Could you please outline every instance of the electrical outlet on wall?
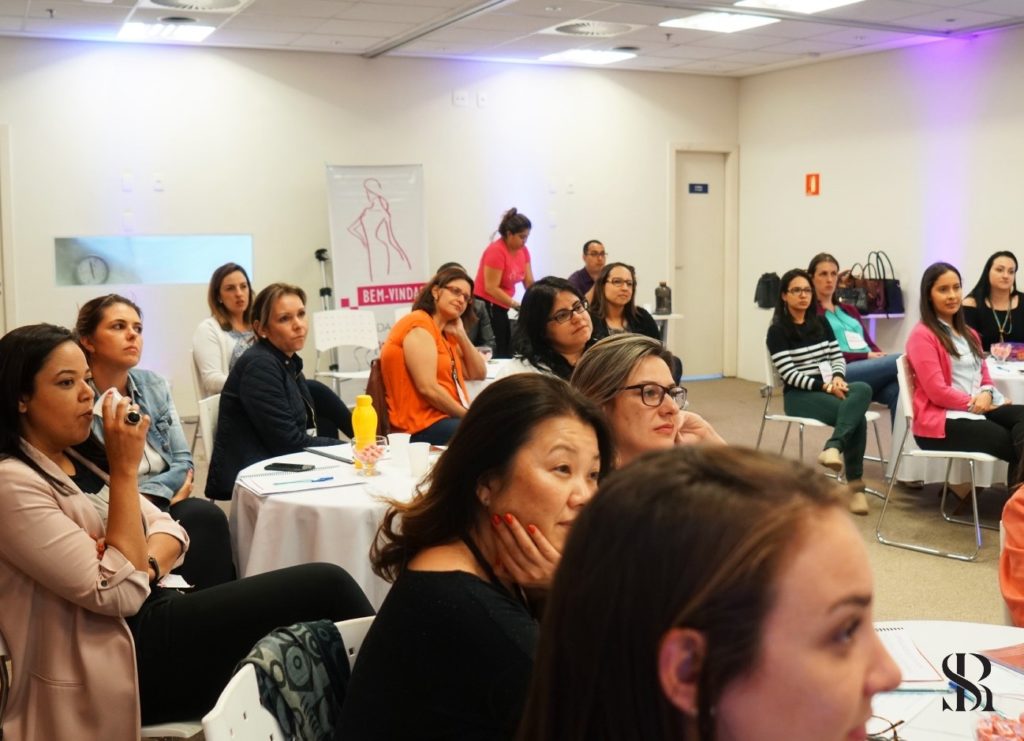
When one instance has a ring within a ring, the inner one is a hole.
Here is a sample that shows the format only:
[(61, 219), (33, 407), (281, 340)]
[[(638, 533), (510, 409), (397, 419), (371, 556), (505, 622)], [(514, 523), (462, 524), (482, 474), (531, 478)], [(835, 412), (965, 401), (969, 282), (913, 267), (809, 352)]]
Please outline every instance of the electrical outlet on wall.
[(468, 107), (470, 103), (470, 95), (469, 90), (453, 90), (452, 101), (454, 106), (459, 107)]

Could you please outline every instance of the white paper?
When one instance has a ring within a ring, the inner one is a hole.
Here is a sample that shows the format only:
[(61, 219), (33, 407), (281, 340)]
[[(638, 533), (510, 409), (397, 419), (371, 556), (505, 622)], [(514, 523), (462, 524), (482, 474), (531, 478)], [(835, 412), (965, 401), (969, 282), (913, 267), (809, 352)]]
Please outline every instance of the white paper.
[(938, 682), (943, 680), (932, 664), (927, 660), (914, 643), (907, 632), (899, 626), (876, 628), (876, 633), (890, 655), (900, 668), (903, 683), (926, 682)]

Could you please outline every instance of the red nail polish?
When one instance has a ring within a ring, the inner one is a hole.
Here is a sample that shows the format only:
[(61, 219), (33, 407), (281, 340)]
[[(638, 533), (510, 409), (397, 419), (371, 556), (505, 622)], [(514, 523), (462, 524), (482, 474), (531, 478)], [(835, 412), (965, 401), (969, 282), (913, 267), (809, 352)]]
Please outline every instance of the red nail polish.
[(511, 526), (514, 522), (514, 518), (512, 514), (510, 513), (506, 513), (505, 518), (506, 522)]
[(496, 527), (500, 526), (501, 522), (501, 518), (498, 514), (494, 514), (491, 519), (492, 519), (492, 524)]
[(528, 532), (531, 534), (536, 534), (537, 530), (536, 526), (530, 523), (527, 527)]

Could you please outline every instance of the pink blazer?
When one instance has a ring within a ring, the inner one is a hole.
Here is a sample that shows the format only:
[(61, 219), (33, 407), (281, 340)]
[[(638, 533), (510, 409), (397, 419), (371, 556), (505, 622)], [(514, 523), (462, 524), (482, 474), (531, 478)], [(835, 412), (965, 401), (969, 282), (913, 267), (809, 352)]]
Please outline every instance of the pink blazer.
[[(0, 628), (12, 656), (12, 689), (4, 725), (5, 738), (11, 741), (33, 741), (39, 739), (67, 739), (127, 741), (139, 738), (140, 715), (134, 642), (124, 618), (136, 614), (150, 592), (146, 571), (137, 571), (121, 552), (108, 546), (102, 558), (98, 558), (94, 540), (104, 535), (104, 525), (92, 504), (54, 463), (23, 441), (23, 449), (41, 468), (68, 487), (72, 494), (60, 493), (26, 464), (12, 457), (0, 461)], [(172, 519), (143, 498), (142, 505), (148, 533), (164, 532), (180, 539), (187, 549), (188, 535)]]
[[(906, 353), (915, 377), (913, 401), (914, 416), (912, 433), (917, 436), (932, 438), (945, 438), (946, 410), (967, 411), (972, 396), (953, 387), (951, 358), (934, 333), (922, 323), (918, 323), (911, 332), (906, 344)], [(983, 386), (992, 386), (987, 364), (983, 363), (981, 370)], [(976, 337), (977, 333), (969, 329)]]

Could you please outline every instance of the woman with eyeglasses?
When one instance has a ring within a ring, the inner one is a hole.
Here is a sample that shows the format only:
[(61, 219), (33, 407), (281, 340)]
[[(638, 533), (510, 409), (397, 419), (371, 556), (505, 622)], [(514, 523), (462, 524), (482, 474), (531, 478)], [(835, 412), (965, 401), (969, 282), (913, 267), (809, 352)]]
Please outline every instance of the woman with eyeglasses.
[(470, 308), (473, 295), (473, 282), (463, 269), (454, 267), (441, 270), (421, 290), (409, 314), (396, 322), (382, 348), (380, 360), (386, 395), (389, 419), (393, 431), (411, 433), (413, 442), (427, 442), (437, 445), (447, 444), (467, 410), (470, 401), (464, 381), (484, 379), (486, 372), (486, 362), (467, 335), (465, 324), (476, 319)]
[[(892, 724), (872, 715), (872, 697), (898, 687), (901, 673), (874, 631), (872, 609), (873, 577), (864, 541), (844, 511), (842, 492), (799, 463), (761, 452), (725, 447), (656, 452), (609, 476), (577, 519), (565, 545), (545, 611), (527, 705), (518, 736), (523, 741), (643, 739), (649, 741), (846, 741), (892, 737)], [(869, 727), (885, 736), (868, 736)]]
[(681, 445), (705, 443), (726, 444), (713, 427), (699, 415), (686, 411), (686, 389), (674, 383), (669, 366), (671, 355), (659, 342), (643, 335), (621, 334), (602, 340), (591, 347), (578, 362), (570, 380), (571, 385), (600, 406), (608, 419), (615, 443), (618, 466), (625, 465), (645, 452)]
[(501, 376), (525, 372), (537, 372), (551, 374), (567, 380), (585, 350), (591, 343), (592, 326), (587, 302), (576, 288), (565, 279), (550, 276), (541, 279), (528, 289), (524, 295), (513, 339), (514, 357), (501, 371)]
[(630, 332), (644, 335), (660, 341), (661, 334), (655, 321), (649, 312), (635, 304), (636, 277), (634, 268), (624, 263), (614, 262), (605, 266), (594, 284), (592, 301), (590, 311), (594, 327), (594, 339), (599, 340), (610, 335)]
[(871, 401), (872, 389), (867, 383), (845, 381), (846, 364), (830, 325), (811, 308), (814, 292), (811, 275), (802, 269), (791, 269), (782, 276), (780, 294), (767, 335), (767, 346), (773, 366), (784, 384), (783, 392), (784, 408), (787, 415), (814, 418), (834, 428), (817, 460), (819, 464), (837, 473), (845, 471), (851, 493), (850, 512), (865, 516), (869, 510), (863, 480), (863, 460), (866, 444), (866, 426), (865, 413)]

